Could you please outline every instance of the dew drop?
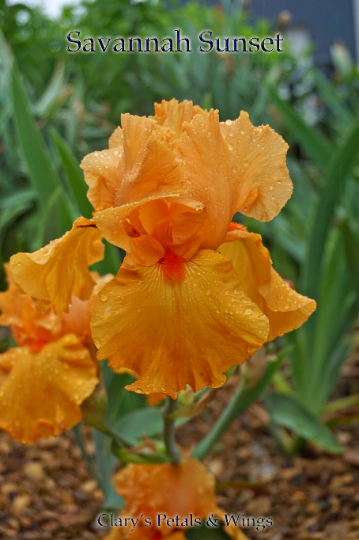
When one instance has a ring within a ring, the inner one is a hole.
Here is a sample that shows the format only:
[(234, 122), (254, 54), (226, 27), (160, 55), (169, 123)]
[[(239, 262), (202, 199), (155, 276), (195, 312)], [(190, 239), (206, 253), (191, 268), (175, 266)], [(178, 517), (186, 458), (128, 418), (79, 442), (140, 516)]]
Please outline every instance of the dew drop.
[(252, 310), (251, 309), (247, 309), (246, 311), (245, 309), (244, 315), (246, 316), (251, 314), (252, 312)]
[(270, 186), (269, 189), (271, 192), (273, 190), (273, 186)]
[(209, 296), (211, 291), (209, 289), (206, 291), (206, 295)]
[(235, 166), (233, 166), (231, 170), (232, 170), (233, 174), (234, 173), (237, 171), (237, 167)]
[(105, 294), (101, 294), (100, 296), (100, 300), (104, 302), (108, 299), (108, 296)]
[(231, 150), (232, 152), (233, 148), (233, 145), (230, 143), (228, 143), (228, 147), (230, 151)]

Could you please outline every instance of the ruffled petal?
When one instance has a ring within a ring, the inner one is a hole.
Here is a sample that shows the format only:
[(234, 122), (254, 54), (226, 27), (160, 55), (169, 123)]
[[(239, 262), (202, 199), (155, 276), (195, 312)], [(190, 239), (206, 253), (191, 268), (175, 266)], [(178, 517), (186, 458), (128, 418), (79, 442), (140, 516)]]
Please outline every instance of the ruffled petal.
[(93, 303), (96, 296), (107, 283), (112, 280), (114, 276), (112, 274), (108, 274), (101, 276), (96, 272), (91, 272), (91, 277), (95, 280), (95, 285), (89, 300), (83, 301), (78, 298), (73, 296), (69, 307), (68, 312), (63, 312), (57, 317), (60, 321), (62, 325), (61, 335), (73, 333), (80, 339), (83, 344), (88, 345), (92, 340), (90, 325)]
[[(160, 533), (160, 537), (178, 539), (171, 534), (181, 532), (190, 526), (190, 519), (199, 518), (201, 521), (207, 519), (210, 514), (217, 514), (221, 512), (218, 508), (215, 495), (215, 477), (198, 461), (193, 459), (176, 466), (170, 464), (148, 465), (129, 465), (115, 475), (114, 480), (116, 490), (126, 501), (123, 515), (129, 516), (144, 516), (151, 519), (152, 527), (145, 527), (142, 518), (138, 523), (133, 533), (124, 535), (130, 538), (141, 540), (153, 538), (156, 532)], [(164, 514), (169, 518), (179, 517), (187, 520), (188, 524), (186, 528), (184, 523), (177, 528), (181, 531), (174, 531), (177, 526), (170, 527), (163, 521), (157, 527), (157, 514)]]
[[(137, 132), (141, 133), (141, 126), (145, 119), (141, 123), (136, 130), (132, 127), (134, 117), (129, 115), (128, 121), (124, 127), (124, 145), (125, 173), (121, 185), (116, 194), (115, 207), (152, 198), (166, 197), (168, 193), (175, 195), (183, 193), (187, 190), (187, 180), (184, 171), (173, 152), (168, 146), (165, 133), (158, 127), (147, 140), (144, 148), (140, 147), (136, 153), (137, 148), (135, 144)], [(128, 136), (128, 125), (131, 125), (131, 141)], [(138, 137), (141, 141), (140, 134)], [(146, 132), (146, 128), (142, 128)]]
[(80, 165), (84, 172), (84, 178), (89, 188), (87, 196), (96, 211), (114, 206), (115, 203), (116, 193), (119, 188), (123, 174), (123, 162), (120, 160), (123, 153), (121, 148), (116, 147), (108, 150), (97, 151), (85, 156)]
[(44, 346), (40, 352), (32, 352), (30, 347), (11, 349), (0, 356), (0, 427), (10, 433), (13, 438), (29, 444), (35, 442), (40, 438), (59, 434), (75, 425), (81, 418), (81, 411), (79, 406), (93, 391), (98, 381), (96, 374), (96, 367), (90, 356), (89, 351), (83, 346), (75, 335), (70, 334), (65, 336), (58, 341)]
[[(144, 208), (150, 203), (152, 204), (157, 201), (161, 201), (164, 205), (168, 204), (162, 198), (168, 198), (172, 203), (180, 197), (180, 192), (176, 196), (172, 193), (168, 193), (162, 195), (149, 197), (141, 201), (118, 207), (110, 208), (94, 214), (94, 219), (98, 228), (109, 242), (123, 249), (128, 253), (131, 254), (134, 261), (140, 264), (151, 265), (158, 261), (163, 256), (165, 251), (162, 245), (154, 238), (149, 235), (139, 236), (135, 234), (130, 234), (127, 228), (127, 217), (132, 214), (137, 208)], [(203, 207), (200, 203), (196, 203), (192, 202), (188, 209), (191, 214), (191, 221), (193, 221), (192, 212), (193, 205), (195, 212), (201, 212)], [(200, 242), (196, 243), (196, 251)]]
[(289, 147), (282, 137), (267, 125), (255, 127), (250, 123), (248, 113), (242, 111), (238, 120), (221, 123), (220, 128), (230, 151), (228, 155), (228, 163), (230, 171), (230, 183), (236, 185), (235, 203), (233, 214), (238, 211), (262, 221), (269, 221), (276, 216), (291, 196), (293, 188), (286, 165), (286, 154)]
[(14, 339), (19, 346), (30, 345), (34, 348), (34, 344), (40, 347), (47, 343), (55, 341), (65, 334), (74, 333), (84, 345), (92, 342), (90, 324), (93, 302), (96, 295), (104, 285), (114, 278), (110, 273), (102, 277), (96, 272), (90, 272), (96, 284), (89, 300), (83, 301), (73, 296), (68, 311), (56, 316), (52, 309), (44, 313), (39, 312), (35, 303), (29, 295), (21, 293), (15, 284), (8, 263), (5, 267), (7, 275), (8, 287), (7, 291), (0, 293), (0, 326), (10, 326)]
[(58, 339), (62, 333), (62, 324), (60, 319), (51, 310), (46, 313), (41, 313), (36, 309), (36, 305), (29, 295), (22, 294), (15, 284), (8, 264), (4, 264), (8, 283), (8, 289), (4, 292), (0, 292), (0, 308), (1, 312), (0, 319), (0, 325), (10, 327), (14, 338), (17, 344), (21, 346), (30, 344), (34, 342), (45, 343)]
[(190, 123), (184, 125), (184, 131), (176, 146), (176, 151), (186, 172), (189, 185), (188, 192), (193, 199), (204, 204), (206, 215), (200, 231), (203, 239), (201, 243), (201, 248), (217, 249), (225, 236), (233, 214), (233, 190), (228, 181), (229, 176), (228, 159), (228, 150), (221, 133), (218, 112), (212, 110), (208, 113), (197, 114)]
[(171, 192), (175, 194), (184, 191), (187, 187), (185, 175), (173, 152), (168, 146), (168, 130), (158, 126), (153, 119), (126, 114), (122, 116), (122, 130), (115, 132), (110, 141), (111, 149), (100, 152), (95, 152), (85, 157), (81, 164), (85, 174), (85, 180), (89, 186), (88, 198), (97, 211), (129, 204), (154, 196), (158, 199), (161, 194)]
[(95, 300), (91, 328), (99, 359), (110, 358), (110, 365), (115, 368), (126, 367), (135, 371), (140, 376), (128, 389), (145, 394), (160, 392), (174, 397), (189, 384), (195, 392), (205, 386), (220, 387), (225, 381), (224, 372), (234, 364), (240, 364), (264, 343), (268, 334), (268, 320), (253, 302), (243, 293), (237, 276), (229, 260), (211, 251), (202, 250), (191, 260), (187, 262), (175, 255), (167, 258), (161, 263), (148, 267), (127, 265), (126, 259), (115, 279), (106, 285)]
[(240, 230), (234, 230), (228, 234), (226, 238), (227, 242), (221, 245), (219, 249), (222, 255), (230, 259), (238, 275), (242, 288), (251, 299), (269, 319), (270, 330), (266, 341), (271, 341), (277, 337), (300, 327), (316, 309), (315, 301), (296, 292), (283, 280), (273, 268), (268, 250), (263, 246), (261, 236), (257, 234), (250, 233), (244, 229)]
[(72, 229), (59, 239), (53, 241), (43, 248), (33, 253), (19, 253), (11, 257), (10, 266), (15, 282), (20, 286), (22, 290), (34, 298), (38, 303), (40, 309), (45, 310), (52, 307), (57, 315), (65, 309), (71, 302), (71, 297), (76, 296), (82, 300), (87, 300), (91, 295), (95, 282), (88, 269), (89, 266), (103, 259), (104, 255), (104, 246), (101, 240), (103, 235), (96, 227), (94, 221), (83, 218), (79, 218), (75, 221)]
[(112, 134), (109, 140), (109, 149), (119, 148), (123, 149), (123, 133), (121, 127), (117, 127)]
[(183, 126), (185, 122), (190, 122), (196, 114), (205, 114), (205, 111), (195, 104), (194, 106), (192, 101), (185, 100), (179, 103), (175, 98), (169, 101), (162, 100), (162, 103), (155, 103), (155, 114), (154, 118), (159, 125), (170, 128), (173, 133), (172, 140), (178, 137), (183, 131)]

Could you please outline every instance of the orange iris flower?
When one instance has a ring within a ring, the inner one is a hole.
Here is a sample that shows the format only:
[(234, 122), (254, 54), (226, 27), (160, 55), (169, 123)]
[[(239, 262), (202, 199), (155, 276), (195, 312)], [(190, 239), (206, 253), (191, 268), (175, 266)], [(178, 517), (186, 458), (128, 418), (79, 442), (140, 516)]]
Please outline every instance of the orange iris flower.
[[(0, 427), (10, 433), (14, 439), (30, 444), (42, 437), (57, 435), (76, 424), (81, 418), (80, 404), (92, 393), (98, 382), (96, 362), (92, 354), (93, 345), (90, 333), (90, 319), (94, 295), (85, 303), (74, 296), (67, 313), (57, 315), (51, 310), (41, 314), (36, 308), (35, 302), (27, 294), (21, 294), (13, 281), (11, 273), (5, 265), (9, 286), (7, 291), (0, 293), (0, 325), (9, 326), (18, 347), (11, 349), (0, 355)], [(101, 278), (94, 272), (91, 277), (96, 284), (95, 289), (102, 286), (113, 276)]]
[[(292, 187), (285, 161), (288, 145), (268, 126), (253, 127), (244, 111), (236, 121), (219, 122), (218, 111), (205, 111), (188, 101), (170, 101), (155, 105), (155, 117), (122, 116), (122, 128), (117, 128), (109, 140), (109, 149), (87, 155), (81, 165), (89, 188), (88, 197), (95, 209), (92, 220), (77, 219), (72, 230), (59, 240), (33, 254), (18, 254), (12, 257), (11, 266), (16, 281), (24, 291), (36, 298), (43, 309), (51, 305), (60, 312), (74, 293), (84, 300), (90, 293), (91, 284), (87, 266), (102, 256), (100, 240), (102, 235), (111, 243), (126, 250), (127, 255), (117, 275), (97, 295), (94, 304), (91, 328), (99, 359), (109, 359), (112, 368), (129, 368), (139, 376), (128, 389), (141, 393), (162, 393), (174, 397), (189, 384), (195, 392), (206, 386), (218, 387), (224, 384), (226, 371), (234, 364), (241, 364), (267, 341), (301, 326), (316, 308), (316, 302), (293, 291), (272, 268), (271, 259), (259, 236), (230, 221), (237, 211), (264, 222), (273, 219), (291, 196)], [(75, 265), (65, 265), (61, 257), (75, 257)]]
[[(130, 464), (115, 475), (114, 480), (116, 491), (125, 498), (126, 504), (119, 518), (130, 517), (139, 518), (136, 526), (132, 532), (129, 527), (114, 526), (110, 534), (106, 536), (106, 540), (160, 540), (166, 538), (166, 540), (185, 540), (184, 532), (191, 526), (191, 517), (194, 526), (196, 517), (203, 524), (211, 514), (218, 519), (223, 519), (223, 511), (217, 506), (215, 494), (215, 478), (199, 461), (192, 459), (175, 466), (170, 464), (144, 465)], [(238, 527), (230, 526), (224, 529), (234, 540), (248, 540)], [(158, 514), (165, 514), (167, 519), (172, 517), (173, 521), (168, 523), (164, 520), (158, 523)], [(146, 527), (145, 518), (149, 520)]]

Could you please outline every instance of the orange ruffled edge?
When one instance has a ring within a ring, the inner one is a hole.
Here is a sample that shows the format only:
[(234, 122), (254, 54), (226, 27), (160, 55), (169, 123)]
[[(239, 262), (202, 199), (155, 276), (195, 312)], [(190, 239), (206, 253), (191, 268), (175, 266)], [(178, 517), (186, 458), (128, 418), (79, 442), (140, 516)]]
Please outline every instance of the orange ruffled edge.
[(40, 311), (46, 311), (52, 307), (57, 315), (68, 308), (71, 301), (71, 296), (75, 296), (82, 300), (88, 300), (96, 283), (87, 267), (104, 258), (104, 247), (101, 232), (97, 229), (94, 221), (80, 217), (75, 221), (71, 230), (62, 237), (33, 253), (18, 253), (10, 258), (10, 268), (15, 281), (25, 293), (30, 295), (35, 301)]
[(0, 428), (4, 429), (15, 439), (28, 444), (34, 443), (40, 438), (59, 434), (75, 425), (82, 418), (80, 404), (92, 393), (98, 382), (96, 366), (89, 352), (74, 334), (68, 334), (57, 341), (46, 345), (39, 351), (33, 351), (31, 347), (22, 347), (11, 349), (0, 355)]
[[(224, 373), (233, 365), (242, 363), (266, 342), (269, 329), (268, 319), (243, 291), (238, 277), (229, 260), (209, 250), (201, 250), (189, 261), (167, 259), (150, 267), (133, 266), (124, 261), (116, 277), (103, 288), (95, 300), (91, 328), (99, 359), (109, 359), (109, 365), (115, 369), (128, 368), (137, 373), (139, 378), (127, 389), (143, 394), (162, 393), (175, 398), (179, 390), (185, 390), (188, 384), (195, 392), (207, 386), (216, 388), (222, 386), (226, 379)], [(136, 347), (132, 341), (136, 335)]]
[(230, 259), (243, 289), (250, 298), (268, 318), (270, 327), (267, 341), (271, 341), (277, 337), (296, 329), (306, 322), (309, 317), (316, 309), (316, 301), (311, 299), (296, 292), (285, 282), (273, 268), (269, 252), (264, 246), (260, 235), (248, 232), (242, 225), (233, 224), (226, 237), (226, 242), (219, 247), (221, 254)]
[(9, 265), (4, 265), (9, 289), (0, 293), (0, 325), (9, 326), (16, 342), (19, 346), (30, 345), (33, 350), (35, 346), (39, 349), (45, 344), (58, 340), (62, 335), (73, 333), (80, 339), (83, 344), (93, 349), (90, 327), (90, 323), (94, 298), (100, 289), (114, 277), (110, 274), (101, 277), (97, 272), (89, 273), (95, 284), (91, 297), (87, 300), (83, 301), (73, 295), (68, 311), (56, 316), (52, 309), (43, 313), (38, 311), (36, 302), (28, 295), (20, 292), (14, 281)]

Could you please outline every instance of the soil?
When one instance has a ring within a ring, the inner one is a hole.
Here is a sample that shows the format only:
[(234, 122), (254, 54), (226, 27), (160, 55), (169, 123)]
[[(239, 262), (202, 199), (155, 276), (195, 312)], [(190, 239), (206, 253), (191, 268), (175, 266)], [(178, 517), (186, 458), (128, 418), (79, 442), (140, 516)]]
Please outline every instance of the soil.
[[(359, 539), (359, 405), (340, 412), (342, 425), (334, 430), (336, 439), (345, 449), (343, 455), (330, 455), (307, 444), (299, 455), (291, 455), (280, 450), (268, 427), (268, 415), (259, 400), (234, 422), (215, 449), (206, 459), (205, 463), (219, 481), (218, 501), (220, 507), (229, 513), (244, 515), (250, 525), (243, 530), (249, 539), (292, 540), (340, 540)], [(21, 540), (64, 539), (94, 540), (102, 538), (105, 533), (96, 527), (96, 518), (100, 512), (103, 496), (95, 481), (91, 476), (70, 433), (29, 446), (14, 441), (5, 432), (0, 432), (0, 538)], [(223, 408), (234, 390), (235, 377), (219, 390), (205, 412), (178, 430), (178, 440), (183, 448), (190, 448), (207, 433), (210, 425)], [(359, 393), (359, 350), (345, 364), (337, 388), (335, 398)], [(251, 517), (256, 520), (260, 517), (271, 519), (273, 523), (260, 532), (256, 530)], [(88, 441), (88, 452), (93, 452), (93, 445)], [(228, 486), (228, 480), (236, 481), (235, 485)]]

